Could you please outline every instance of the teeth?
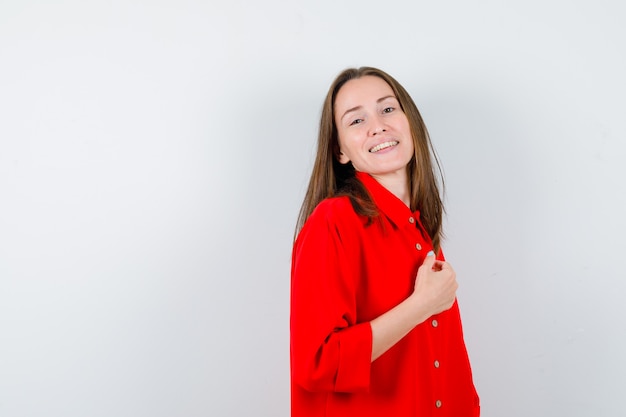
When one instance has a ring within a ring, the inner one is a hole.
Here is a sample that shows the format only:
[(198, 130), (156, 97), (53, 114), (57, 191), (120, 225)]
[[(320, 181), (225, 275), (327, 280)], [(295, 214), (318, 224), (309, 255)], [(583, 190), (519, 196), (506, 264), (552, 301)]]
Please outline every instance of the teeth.
[(370, 153), (374, 153), (379, 151), (390, 147), (395, 146), (398, 144), (398, 141), (389, 141), (380, 144), (374, 147), (369, 150)]

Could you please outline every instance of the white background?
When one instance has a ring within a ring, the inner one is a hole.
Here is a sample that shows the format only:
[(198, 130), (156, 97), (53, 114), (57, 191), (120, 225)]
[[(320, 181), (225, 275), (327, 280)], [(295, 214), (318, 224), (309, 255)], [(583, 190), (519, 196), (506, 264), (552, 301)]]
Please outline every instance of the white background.
[(0, 1), (0, 416), (289, 416), (288, 315), (290, 252), (294, 225), (310, 172), (321, 102), (332, 79), (346, 66), (375, 65), (392, 74), (409, 90), (422, 112), (444, 166), (447, 183), (447, 256), (457, 270), (467, 343), (485, 417), (572, 416), (625, 416), (626, 360), (626, 274), (624, 270), (626, 147), (626, 14), (621, 1), (338, 1), (207, 1), (193, 0), (45, 1), (7, 0)]

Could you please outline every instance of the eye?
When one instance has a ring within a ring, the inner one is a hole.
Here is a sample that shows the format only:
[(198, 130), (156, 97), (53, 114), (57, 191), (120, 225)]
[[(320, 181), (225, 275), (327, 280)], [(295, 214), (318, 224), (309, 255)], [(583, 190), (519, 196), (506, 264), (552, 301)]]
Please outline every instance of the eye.
[(363, 121), (363, 119), (357, 119), (353, 120), (350, 124), (350, 126), (362, 123)]
[(396, 109), (393, 107), (387, 107), (383, 109), (383, 113), (390, 113), (394, 111)]

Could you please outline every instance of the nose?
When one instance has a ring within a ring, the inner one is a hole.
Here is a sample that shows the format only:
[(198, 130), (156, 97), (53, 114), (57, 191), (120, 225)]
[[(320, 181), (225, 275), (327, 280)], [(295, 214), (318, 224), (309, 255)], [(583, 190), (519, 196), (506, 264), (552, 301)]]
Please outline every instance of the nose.
[(371, 130), (372, 135), (376, 135), (382, 133), (386, 131), (385, 125), (384, 125), (383, 121), (378, 118), (375, 118), (372, 123)]

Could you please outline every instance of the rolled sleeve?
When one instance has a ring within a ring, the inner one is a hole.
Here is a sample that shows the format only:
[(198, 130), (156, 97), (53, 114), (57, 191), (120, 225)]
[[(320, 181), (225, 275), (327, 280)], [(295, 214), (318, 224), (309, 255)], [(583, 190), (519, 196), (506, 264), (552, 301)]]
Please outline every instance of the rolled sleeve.
[(335, 391), (341, 392), (368, 391), (370, 382), (371, 356), (372, 346), (372, 333), (370, 323), (363, 323), (347, 328), (341, 332), (339, 364), (335, 386)]

